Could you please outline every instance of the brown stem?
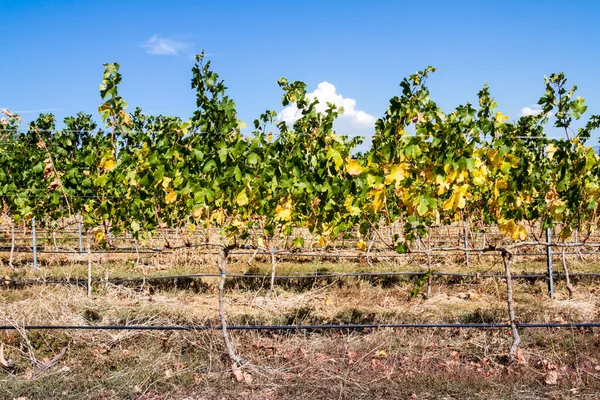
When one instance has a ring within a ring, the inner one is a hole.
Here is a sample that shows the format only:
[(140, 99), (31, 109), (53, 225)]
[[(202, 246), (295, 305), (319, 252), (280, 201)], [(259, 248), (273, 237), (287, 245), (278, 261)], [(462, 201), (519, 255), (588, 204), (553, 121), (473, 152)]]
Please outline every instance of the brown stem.
[(14, 268), (13, 263), (14, 258), (15, 242), (15, 230), (14, 221), (11, 220), (11, 246), (9, 258), (9, 266), (10, 268)]
[(256, 256), (260, 249), (257, 247), (255, 250), (255, 251), (250, 258), (247, 263), (249, 264), (247, 265), (252, 265), (252, 263), (256, 257)]
[(275, 250), (273, 247), (271, 250), (271, 257), (272, 267), (271, 274), (270, 287), (267, 293), (266, 297), (269, 298), (274, 289), (275, 280), (276, 268), (276, 263)]
[(91, 283), (92, 279), (92, 263), (91, 254), (90, 241), (88, 236), (87, 245), (88, 266), (87, 294), (87, 297), (91, 299), (92, 295), (92, 287)]
[(226, 276), (227, 258), (228, 260), (229, 251), (236, 246), (225, 246), (218, 258), (218, 267), (220, 271), (219, 296), (219, 314), (221, 322), (223, 336), (226, 348), (231, 361), (238, 368), (242, 363), (241, 358), (236, 354), (235, 349), (230, 339), (225, 316), (225, 308), (224, 289)]
[(155, 214), (157, 218), (158, 225), (166, 245), (166, 248), (171, 248), (171, 245), (165, 232), (165, 230), (164, 226), (162, 222), (160, 208), (159, 204), (157, 202), (156, 197), (154, 198), (155, 202)]
[(139, 266), (140, 260), (139, 247), (137, 239), (134, 242), (134, 244), (136, 252), (136, 258), (135, 267), (137, 268)]
[(512, 332), (513, 338), (513, 342), (510, 349), (510, 355), (514, 357), (516, 354), (518, 347), (520, 343), (520, 338), (517, 327), (516, 322), (514, 307), (513, 292), (512, 277), (511, 272), (511, 254), (507, 251), (503, 250), (502, 255), (503, 262), (505, 269), (506, 280), (507, 286), (507, 301), (510, 324)]
[(62, 193), (66, 203), (70, 219), (74, 213), (70, 205), (62, 180), (56, 167), (51, 154), (47, 147), (47, 146), (41, 135), (39, 135), (40, 141), (38, 144), (45, 151), (51, 164), (55, 177), (59, 182)]
[[(584, 259), (581, 253), (581, 251), (580, 247), (576, 247), (576, 251), (578, 255), (578, 257), (580, 261), (584, 261)], [(579, 229), (578, 229), (574, 231), (575, 241), (576, 244), (579, 243)]]
[(370, 260), (369, 255), (373, 245), (376, 238), (376, 234), (374, 233), (368, 247), (366, 254), (366, 260), (369, 266), (372, 266), (372, 264)]
[(56, 233), (53, 229), (52, 232), (52, 238), (55, 251), (59, 252), (58, 251), (58, 250), (56, 238)]
[(106, 242), (108, 243), (109, 247), (112, 247), (112, 240), (110, 236), (108, 227), (106, 219), (102, 221)]
[(566, 248), (562, 248), (562, 263), (565, 275), (566, 282), (566, 286), (569, 293), (569, 298), (571, 299), (573, 295), (574, 290), (572, 285), (571, 284), (569, 271), (567, 265), (565, 253)]
[(427, 258), (428, 272), (429, 273), (427, 283), (427, 299), (431, 298), (432, 280), (433, 277), (431, 273), (431, 256), (428, 250), (427, 254)]

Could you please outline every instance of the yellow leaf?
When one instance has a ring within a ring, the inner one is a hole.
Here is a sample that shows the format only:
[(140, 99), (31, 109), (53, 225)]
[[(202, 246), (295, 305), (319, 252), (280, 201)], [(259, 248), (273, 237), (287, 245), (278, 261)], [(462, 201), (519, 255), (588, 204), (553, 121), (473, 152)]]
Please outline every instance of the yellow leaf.
[(281, 203), (276, 207), (275, 212), (276, 213), (275, 220), (283, 221), (287, 221), (291, 220), (292, 208), (291, 200), (289, 200), (285, 203)]
[(200, 218), (202, 214), (202, 209), (200, 208), (193, 210), (191, 214), (193, 218)]
[(104, 170), (104, 171), (108, 171), (114, 168), (115, 164), (115, 161), (111, 158), (112, 159), (105, 160), (103, 159), (100, 163), (100, 168)]
[(222, 225), (225, 220), (225, 216), (223, 212), (221, 211), (217, 211), (212, 214), (212, 218), (217, 224)]
[(354, 176), (359, 176), (362, 172), (363, 168), (359, 164), (358, 160), (350, 159), (349, 159), (346, 167), (346, 171), (351, 175)]
[(547, 155), (550, 160), (552, 160), (555, 153), (558, 149), (554, 144), (550, 144), (548, 145), (547, 145), (545, 150)]
[(396, 181), (396, 187), (399, 185), (400, 181), (404, 179), (405, 178), (406, 168), (406, 164), (404, 163), (400, 163), (402, 164), (395, 165), (391, 167), (390, 172), (388, 175), (386, 175), (384, 183), (385, 183), (386, 185)]
[(438, 186), (437, 193), (439, 195), (441, 195), (447, 192), (450, 186), (450, 184), (445, 182), (445, 178), (440, 175), (437, 175), (435, 181)]
[(104, 232), (102, 229), (96, 229), (95, 235), (94, 235), (97, 242), (99, 242), (103, 241), (105, 237)]
[(320, 236), (318, 244), (322, 247), (326, 245), (327, 243), (327, 238), (324, 236)]
[(455, 198), (451, 197), (450, 198), (444, 201), (443, 206), (443, 210), (446, 211), (451, 210), (453, 207), (454, 199)]
[(236, 204), (240, 206), (248, 205), (249, 201), (245, 191), (241, 191), (236, 197)]
[(195, 226), (194, 224), (190, 224), (188, 228), (188, 230), (192, 232), (195, 231)]
[(267, 136), (267, 138), (268, 142), (272, 142), (273, 138), (273, 135), (271, 131)]
[(354, 216), (356, 216), (360, 215), (360, 208), (356, 206), (353, 205), (354, 200), (353, 196), (348, 196), (345, 201), (344, 204), (346, 211), (350, 214)]
[(384, 186), (380, 184), (374, 189), (369, 192), (368, 197), (373, 199), (371, 203), (366, 207), (370, 212), (375, 213), (379, 212), (383, 207), (384, 202), (385, 198), (385, 191)]
[(457, 183), (461, 183), (465, 181), (466, 178), (468, 178), (468, 171), (464, 170), (458, 176), (456, 180)]
[(527, 233), (525, 228), (521, 223), (518, 228), (518, 238), (522, 241), (526, 240), (527, 236)]
[(519, 166), (519, 159), (515, 156), (511, 154), (506, 154), (504, 157), (506, 161), (511, 167), (515, 168)]
[(498, 124), (502, 124), (504, 121), (508, 120), (508, 116), (504, 115), (500, 112), (497, 112), (496, 115), (496, 121)]
[(446, 200), (443, 204), (443, 210), (446, 211), (453, 209), (455, 210), (462, 209), (466, 206), (466, 201), (467, 193), (469, 186), (468, 184), (465, 184), (461, 186), (455, 186), (452, 194), (450, 198)]
[(489, 149), (487, 152), (487, 157), (491, 164), (495, 166), (497, 166), (502, 163), (501, 162), (500, 158), (499, 158), (497, 150), (493, 149)]
[(472, 174), (473, 176), (473, 181), (472, 179), (473, 184), (479, 186), (483, 185), (486, 181), (486, 179), (488, 172), (486, 165), (482, 164), (479, 168), (474, 170)]
[(162, 185), (165, 189), (169, 187), (169, 185), (172, 180), (171, 178), (167, 177), (163, 177), (162, 180)]
[(177, 198), (177, 193), (174, 191), (170, 191), (166, 196), (165, 200), (166, 204), (170, 204), (174, 202)]
[(451, 171), (453, 172), (449, 173), (445, 179), (445, 182), (448, 183), (453, 183), (457, 176), (457, 171)]
[(364, 251), (363, 252), (367, 250), (367, 246), (365, 242), (361, 239), (357, 242), (357, 247), (360, 251)]
[(498, 226), (500, 231), (504, 234), (511, 237), (514, 240), (525, 240), (527, 237), (527, 233), (525, 227), (521, 224), (517, 225), (513, 219), (505, 220), (507, 219), (500, 218), (498, 221)]
[(131, 116), (126, 112), (123, 110), (121, 110), (119, 114), (120, 114), (121, 120), (124, 125), (130, 125), (132, 122)]

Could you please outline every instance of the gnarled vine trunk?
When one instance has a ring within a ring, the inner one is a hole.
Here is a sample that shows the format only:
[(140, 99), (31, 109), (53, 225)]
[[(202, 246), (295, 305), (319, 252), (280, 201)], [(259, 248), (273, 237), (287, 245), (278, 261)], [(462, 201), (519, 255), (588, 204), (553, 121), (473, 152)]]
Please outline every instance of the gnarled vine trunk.
[(15, 242), (15, 230), (14, 221), (11, 221), (11, 245), (9, 259), (9, 266), (10, 268), (14, 268), (13, 263), (14, 258)]
[(511, 270), (511, 254), (506, 251), (502, 251), (502, 256), (503, 262), (505, 269), (505, 273), (507, 288), (507, 302), (510, 325), (512, 333), (513, 338), (513, 342), (510, 349), (510, 355), (515, 357), (520, 342), (520, 338), (516, 323), (515, 311), (514, 310), (513, 290)]
[(566, 260), (565, 252), (565, 248), (563, 246), (562, 253), (562, 263), (565, 275), (566, 282), (566, 286), (569, 293), (569, 298), (572, 298), (574, 290), (572, 285), (571, 283), (570, 276)]
[(230, 339), (225, 314), (225, 304), (224, 293), (226, 274), (227, 263), (229, 252), (233, 247), (231, 246), (225, 246), (218, 258), (218, 267), (220, 272), (219, 295), (219, 313), (224, 341), (229, 356), (234, 366), (239, 367), (242, 362), (241, 358), (237, 355), (234, 347)]
[(270, 282), (270, 286), (266, 296), (268, 299), (272, 293), (274, 289), (276, 270), (276, 263), (275, 250), (273, 247), (271, 250), (271, 261), (272, 265)]

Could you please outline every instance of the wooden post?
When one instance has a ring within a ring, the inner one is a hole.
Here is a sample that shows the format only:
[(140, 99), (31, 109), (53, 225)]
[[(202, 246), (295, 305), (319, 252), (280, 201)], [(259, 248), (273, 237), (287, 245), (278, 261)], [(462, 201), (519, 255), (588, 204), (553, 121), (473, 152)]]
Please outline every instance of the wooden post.
[(87, 295), (91, 300), (92, 294), (92, 267), (91, 250), (90, 241), (88, 237), (87, 246), (88, 266), (88, 270), (87, 291)]
[(80, 257), (83, 253), (82, 238), (82, 226), (81, 219), (80, 215), (77, 216), (78, 226), (78, 231), (79, 249), (79, 253)]
[(32, 218), (32, 238), (33, 256), (34, 272), (37, 272), (38, 268), (37, 257), (37, 250), (36, 231), (36, 227), (35, 218)]
[(552, 256), (551, 239), (552, 241), (551, 234), (551, 228), (546, 228), (546, 239), (548, 244), (546, 248), (547, 262), (548, 286), (548, 290), (550, 298), (554, 298), (554, 294), (553, 271), (553, 261)]

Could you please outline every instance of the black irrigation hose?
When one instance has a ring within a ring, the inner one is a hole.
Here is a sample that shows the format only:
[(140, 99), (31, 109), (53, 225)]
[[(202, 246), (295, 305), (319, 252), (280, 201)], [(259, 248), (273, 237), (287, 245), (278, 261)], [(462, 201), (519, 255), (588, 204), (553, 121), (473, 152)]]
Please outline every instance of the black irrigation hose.
[[(399, 324), (390, 323), (386, 324), (336, 324), (314, 325), (236, 325), (228, 326), (228, 330), (265, 331), (330, 330), (357, 330), (387, 328), (423, 328), (427, 329), (436, 328), (461, 328), (484, 329), (500, 329), (509, 328), (510, 324), (502, 323), (397, 323)], [(30, 330), (121, 330), (144, 331), (199, 331), (218, 330), (222, 329), (221, 325), (194, 325), (180, 326), (176, 325), (156, 326), (130, 325), (29, 325), (19, 326), (6, 325), (0, 326), (0, 330), (15, 330), (19, 329)], [(600, 328), (600, 322), (569, 322), (567, 323), (517, 323), (517, 328)]]
[[(412, 276), (425, 276), (429, 274), (428, 272), (417, 272), (403, 271), (401, 272), (365, 272), (343, 273), (316, 274), (304, 275), (277, 275), (274, 279), (314, 279), (352, 277), (357, 277)], [(118, 278), (103, 280), (96, 279), (91, 282), (95, 283), (109, 283), (114, 284), (157, 281), (211, 277), (220, 277), (222, 274), (210, 273), (204, 273), (202, 274), (194, 274), (150, 277)], [(55, 284), (78, 285), (87, 285), (87, 279), (62, 280), (45, 280), (39, 279), (19, 280), (0, 277), (0, 282), (7, 284)], [(506, 275), (497, 273), (461, 273), (439, 272), (431, 272), (432, 277), (433, 276), (467, 278), (495, 278), (504, 279)], [(245, 274), (227, 274), (225, 278), (248, 279), (269, 279), (271, 275)], [(541, 273), (531, 273), (527, 274), (522, 274), (512, 275), (512, 279), (538, 279), (547, 278), (549, 274)], [(570, 273), (569, 277), (600, 277), (600, 273)], [(559, 278), (564, 277), (565, 273), (554, 273), (552, 277)]]

